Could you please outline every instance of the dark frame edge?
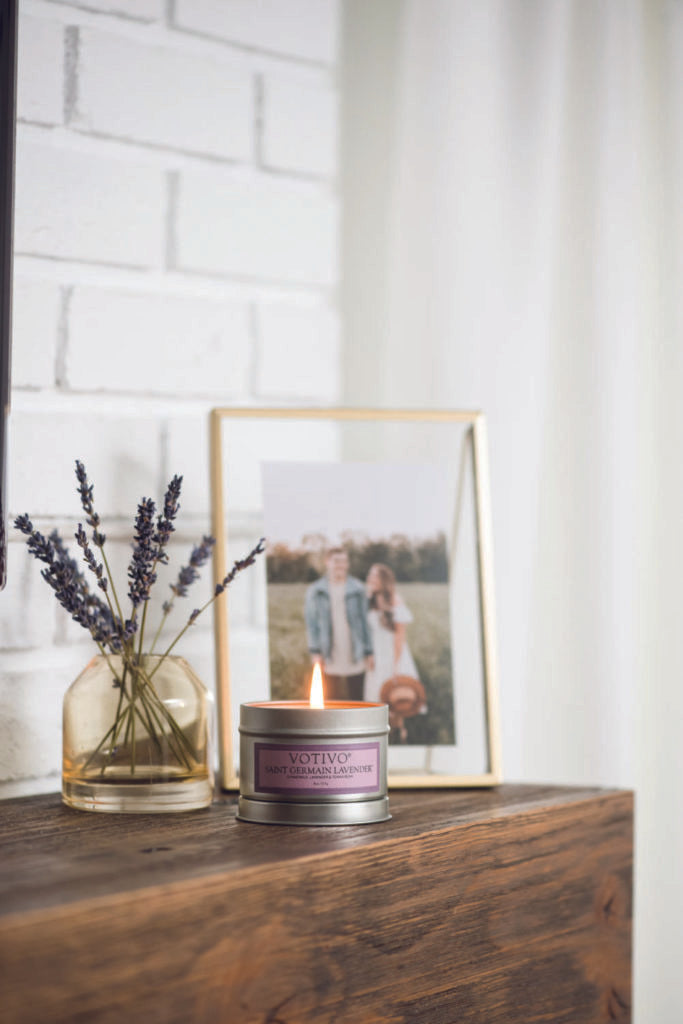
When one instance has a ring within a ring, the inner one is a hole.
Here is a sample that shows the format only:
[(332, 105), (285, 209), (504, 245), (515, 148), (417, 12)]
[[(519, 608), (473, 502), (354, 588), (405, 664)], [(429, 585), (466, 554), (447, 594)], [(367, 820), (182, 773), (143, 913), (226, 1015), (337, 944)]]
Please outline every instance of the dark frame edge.
[(0, 590), (4, 587), (7, 577), (7, 439), (11, 386), (12, 295), (14, 184), (16, 126), (17, 33), (17, 0), (0, 0)]

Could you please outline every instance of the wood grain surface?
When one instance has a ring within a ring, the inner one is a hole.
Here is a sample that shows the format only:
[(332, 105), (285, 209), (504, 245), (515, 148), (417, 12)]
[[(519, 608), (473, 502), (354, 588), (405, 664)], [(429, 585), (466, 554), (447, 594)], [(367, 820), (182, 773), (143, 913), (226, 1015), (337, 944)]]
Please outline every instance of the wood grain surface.
[(502, 1022), (569, 1024), (630, 1020), (631, 896), (633, 800), (630, 792), (507, 785), (488, 791), (412, 791), (391, 793), (392, 822), (378, 825), (319, 829), (252, 825), (235, 822), (234, 797), (221, 797), (210, 810), (175, 816), (114, 816), (82, 813), (62, 807), (56, 795), (0, 803), (0, 1022), (136, 1022), (206, 1024), (496, 1024)]

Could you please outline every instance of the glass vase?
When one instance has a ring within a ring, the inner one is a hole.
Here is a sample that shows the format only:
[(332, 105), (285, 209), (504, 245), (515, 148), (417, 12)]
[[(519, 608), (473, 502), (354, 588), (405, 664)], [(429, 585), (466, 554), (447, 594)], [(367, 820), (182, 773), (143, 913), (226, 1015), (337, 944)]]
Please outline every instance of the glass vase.
[(63, 760), (62, 797), (65, 804), (78, 809), (107, 812), (173, 812), (204, 808), (212, 802), (213, 782), (210, 756), (211, 696), (183, 657), (143, 656), (131, 665), (118, 656), (96, 655), (66, 692), (63, 704)]

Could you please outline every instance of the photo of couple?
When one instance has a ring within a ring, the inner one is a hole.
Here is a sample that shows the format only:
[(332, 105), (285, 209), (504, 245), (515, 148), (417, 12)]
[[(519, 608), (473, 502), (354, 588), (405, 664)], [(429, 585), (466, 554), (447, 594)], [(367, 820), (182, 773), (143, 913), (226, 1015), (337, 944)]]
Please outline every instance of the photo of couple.
[[(364, 584), (349, 573), (349, 555), (342, 547), (333, 547), (326, 552), (326, 573), (306, 589), (305, 618), (309, 651), (314, 662), (320, 663), (324, 674), (326, 699), (392, 703), (388, 697), (409, 701), (412, 713), (427, 713), (426, 697), (406, 637), (406, 627), (414, 618), (396, 590), (395, 574), (389, 566), (379, 563), (371, 566)], [(396, 727), (405, 739), (408, 735), (403, 724), (395, 714)]]
[[(455, 718), (449, 604), (448, 563), (444, 509), (438, 512), (436, 467), (381, 466), (381, 489), (377, 490), (377, 464), (269, 464), (263, 466), (264, 506), (268, 544), (266, 560), (270, 686), (272, 699), (307, 699), (313, 664), (322, 665), (325, 700), (384, 702), (389, 705), (392, 744), (447, 745), (455, 743)], [(431, 496), (427, 511), (418, 499), (422, 493)]]

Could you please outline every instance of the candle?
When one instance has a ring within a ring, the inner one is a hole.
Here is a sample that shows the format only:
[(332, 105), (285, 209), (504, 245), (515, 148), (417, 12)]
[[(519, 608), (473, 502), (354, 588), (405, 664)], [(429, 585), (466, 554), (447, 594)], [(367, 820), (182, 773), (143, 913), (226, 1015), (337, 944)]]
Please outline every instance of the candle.
[(316, 665), (313, 673), (310, 701), (253, 702), (242, 704), (240, 711), (240, 792), (238, 818), (245, 821), (274, 824), (307, 825), (347, 825), (389, 820), (386, 774), (387, 765), (388, 706), (378, 703), (324, 700), (320, 666)]

